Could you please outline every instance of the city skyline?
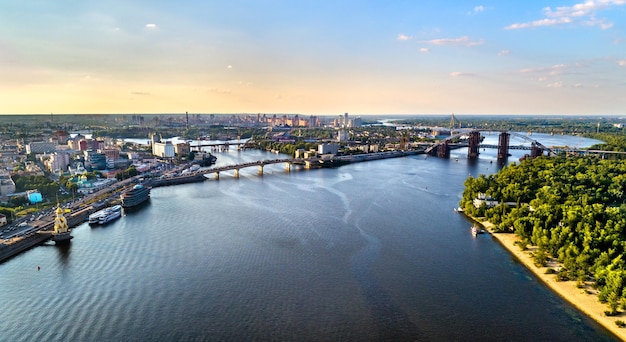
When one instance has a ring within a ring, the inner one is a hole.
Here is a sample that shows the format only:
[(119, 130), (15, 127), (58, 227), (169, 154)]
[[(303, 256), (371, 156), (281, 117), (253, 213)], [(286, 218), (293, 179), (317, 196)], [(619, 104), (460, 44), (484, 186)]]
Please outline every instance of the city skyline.
[(172, 3), (165, 1), (84, 1), (75, 3), (9, 0), (0, 3), (0, 114), (133, 113), (298, 113), (307, 115), (362, 114), (528, 114), (617, 115), (626, 113), (626, 0), (573, 0), (515, 3), (446, 1), (441, 3), (362, 1), (187, 1)]

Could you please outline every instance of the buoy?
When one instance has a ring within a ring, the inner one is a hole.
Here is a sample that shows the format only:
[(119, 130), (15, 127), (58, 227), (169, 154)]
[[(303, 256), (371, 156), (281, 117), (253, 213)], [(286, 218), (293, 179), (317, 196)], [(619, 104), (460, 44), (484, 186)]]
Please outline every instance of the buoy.
[(38, 272), (40, 270), (40, 266), (37, 266)]

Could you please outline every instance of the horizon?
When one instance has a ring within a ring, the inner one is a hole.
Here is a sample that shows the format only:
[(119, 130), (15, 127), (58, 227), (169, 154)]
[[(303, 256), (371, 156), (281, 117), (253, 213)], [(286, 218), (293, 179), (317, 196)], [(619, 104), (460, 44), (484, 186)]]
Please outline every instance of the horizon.
[(271, 113), (327, 116), (354, 113), (349, 115), (440, 115), (418, 113), (455, 113), (461, 110), (467, 115), (624, 116), (626, 102), (626, 0), (572, 0), (502, 4), (494, 0), (471, 3), (455, 0), (432, 4), (408, 2), (390, 3), (379, 1), (261, 1), (207, 2), (194, 0), (178, 3), (141, 0), (130, 2), (116, 0), (104, 3), (92, 0), (69, 4), (53, 2), (7, 0), (0, 4), (0, 115), (50, 115), (44, 113), (67, 113), (71, 115), (174, 113), (239, 114)]

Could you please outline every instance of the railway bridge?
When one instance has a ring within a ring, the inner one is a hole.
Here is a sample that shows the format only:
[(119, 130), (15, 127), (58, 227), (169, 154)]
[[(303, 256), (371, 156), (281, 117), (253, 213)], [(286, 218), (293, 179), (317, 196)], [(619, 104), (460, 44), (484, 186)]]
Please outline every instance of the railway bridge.
[[(468, 159), (473, 160), (478, 158), (479, 154), (480, 148), (493, 148), (497, 149), (497, 162), (505, 162), (509, 155), (509, 149), (529, 150), (531, 159), (545, 154), (552, 155), (556, 153), (550, 148), (545, 146), (538, 141), (516, 132), (508, 131), (500, 131), (497, 145), (487, 144), (481, 144), (481, 132), (492, 132), (489, 130), (477, 130), (479, 129), (453, 135), (427, 148), (425, 153), (443, 158), (449, 158), (451, 148), (468, 147)], [(521, 145), (510, 146), (510, 140), (511, 135), (520, 138), (525, 142), (529, 142), (531, 146)], [(467, 144), (459, 144), (451, 145), (452, 141), (462, 137), (467, 136)]]

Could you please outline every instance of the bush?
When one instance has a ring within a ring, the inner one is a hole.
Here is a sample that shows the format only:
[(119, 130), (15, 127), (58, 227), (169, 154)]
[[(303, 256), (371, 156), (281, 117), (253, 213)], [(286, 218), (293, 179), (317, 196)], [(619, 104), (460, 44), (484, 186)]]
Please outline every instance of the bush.
[(616, 320), (615, 323), (618, 327), (622, 328), (626, 326), (626, 323), (624, 321), (620, 320)]
[(545, 272), (545, 274), (555, 274), (557, 273), (556, 270), (555, 270), (552, 268), (548, 268)]
[(527, 242), (525, 241), (519, 240), (514, 242), (514, 245), (516, 245), (523, 251), (529, 250), (528, 249)]
[(533, 255), (534, 263), (536, 267), (545, 267), (547, 264), (548, 258), (546, 254), (543, 250), (539, 249)]

